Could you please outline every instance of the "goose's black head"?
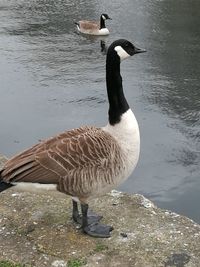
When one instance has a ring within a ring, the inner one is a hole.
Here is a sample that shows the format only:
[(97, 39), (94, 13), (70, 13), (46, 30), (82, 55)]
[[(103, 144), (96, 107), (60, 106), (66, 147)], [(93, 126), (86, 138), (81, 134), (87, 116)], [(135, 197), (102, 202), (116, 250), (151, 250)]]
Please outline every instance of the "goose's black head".
[(122, 79), (120, 72), (120, 61), (126, 58), (135, 54), (145, 52), (145, 50), (140, 49), (136, 47), (130, 42), (124, 39), (120, 39), (113, 42), (109, 47), (107, 52), (106, 67), (106, 80), (107, 88), (109, 103), (109, 122), (112, 126), (120, 122), (122, 114), (128, 111), (129, 107), (128, 103), (125, 97), (123, 92)]
[(109, 53), (114, 54), (118, 56), (121, 62), (124, 59), (128, 58), (129, 56), (133, 56), (134, 54), (146, 52), (146, 50), (138, 48), (135, 46), (130, 42), (124, 39), (121, 39), (114, 41), (110, 46), (108, 50), (108, 55)]
[(101, 18), (104, 20), (111, 19), (107, 14), (103, 13), (102, 15), (101, 13)]

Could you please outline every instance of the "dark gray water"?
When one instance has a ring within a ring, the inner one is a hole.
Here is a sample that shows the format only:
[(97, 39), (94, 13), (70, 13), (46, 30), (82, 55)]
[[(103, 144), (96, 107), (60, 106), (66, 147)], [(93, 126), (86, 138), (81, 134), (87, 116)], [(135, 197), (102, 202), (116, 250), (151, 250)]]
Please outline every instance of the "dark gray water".
[(100, 50), (100, 38), (91, 38), (77, 34), (74, 25), (74, 21), (83, 18), (97, 19), (101, 13), (106, 12), (114, 19), (106, 24), (111, 32), (110, 36), (104, 39), (107, 45), (119, 38), (126, 38), (142, 48), (146, 48), (148, 53), (136, 56), (122, 64), (122, 71), (125, 93), (129, 102), (139, 122), (141, 134), (141, 156), (138, 166), (128, 181), (121, 186), (121, 190), (141, 193), (153, 200), (160, 207), (167, 208), (188, 216), (196, 221), (200, 222), (200, 212), (199, 208), (200, 196), (200, 141), (200, 87), (200, 1), (196, 0), (152, 0), (97, 1), (45, 0), (0, 0), (0, 152), (9, 156), (35, 143), (40, 139), (48, 137), (61, 131), (85, 124), (101, 126), (107, 124), (107, 110), (108, 106), (105, 88), (105, 57)]

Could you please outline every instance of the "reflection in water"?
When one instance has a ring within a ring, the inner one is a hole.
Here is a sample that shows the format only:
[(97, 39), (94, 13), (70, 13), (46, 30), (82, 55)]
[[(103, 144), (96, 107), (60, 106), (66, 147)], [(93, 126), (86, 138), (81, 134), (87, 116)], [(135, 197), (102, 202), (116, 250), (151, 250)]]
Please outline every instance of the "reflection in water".
[(158, 74), (166, 76), (164, 77), (169, 83), (163, 87), (161, 93), (159, 88), (157, 86), (157, 91), (153, 92), (157, 100), (157, 104), (167, 113), (171, 116), (183, 120), (186, 126), (191, 126), (199, 124), (200, 107), (200, 103), (199, 99), (200, 95), (199, 86), (199, 59), (198, 55), (200, 51), (199, 43), (200, 37), (199, 5), (194, 0), (192, 4), (186, 1), (180, 5), (180, 1), (176, 1), (173, 6), (167, 1), (162, 1), (160, 4), (166, 16), (153, 16), (154, 24), (157, 23), (161, 32), (166, 33), (161, 36), (159, 57), (155, 57), (153, 63), (160, 67), (157, 70)]
[[(162, 207), (173, 209), (189, 215), (193, 218), (200, 221), (197, 204), (200, 200), (199, 193), (200, 130), (200, 93), (199, 86), (200, 46), (200, 2), (195, 0), (159, 1), (137, 1), (127, 0), (122, 4), (120, 0), (112, 1), (78, 1), (60, 0), (56, 1), (48, 0), (12, 0), (0, 2), (0, 62), (1, 83), (0, 114), (6, 114), (0, 117), (0, 152), (10, 155), (34, 143), (39, 139), (63, 130), (86, 124), (105, 125), (107, 116), (107, 106), (105, 86), (105, 56), (107, 47), (114, 40), (120, 38), (126, 38), (147, 49), (146, 55), (140, 59), (136, 57), (122, 66), (125, 90), (130, 106), (134, 108), (134, 112), (139, 122), (141, 134), (141, 157), (136, 171), (131, 177), (120, 189), (130, 192), (140, 192), (150, 197)], [(102, 38), (77, 34), (74, 22), (83, 18), (94, 19), (104, 12), (108, 13), (113, 19), (110, 23), (110, 36)], [(194, 193), (195, 198), (190, 196)]]
[(53, 35), (69, 33), (75, 28), (74, 23), (75, 19), (84, 15), (84, 11), (89, 12), (91, 15), (94, 14), (94, 6), (93, 1), (87, 1), (87, 3), (84, 3), (77, 0), (71, 1), (67, 0), (51, 1), (52, 0), (46, 1), (35, 0), (36, 1), (10, 1), (9, 0), (10, 4), (7, 9), (10, 9), (10, 5), (13, 6), (12, 11), (12, 16), (17, 24), (14, 28), (10, 29), (10, 33), (34, 36), (35, 35), (39, 36), (44, 35), (53, 34)]
[(200, 40), (200, 35), (199, 6), (197, 8), (195, 0), (192, 4), (186, 1), (183, 5), (179, 5), (179, 1), (175, 2), (172, 10), (172, 7), (167, 0), (161, 3), (166, 14), (165, 19), (160, 16), (154, 17), (160, 27), (160, 30), (167, 33), (162, 40), (162, 48), (164, 52), (160, 54), (159, 61), (160, 73), (164, 74), (170, 83), (162, 88), (162, 91), (155, 91), (152, 97), (157, 100), (157, 103), (165, 113), (166, 113), (172, 118), (180, 120), (176, 123), (174, 123), (170, 126), (178, 128), (187, 138), (193, 139), (193, 147), (184, 148), (179, 152), (180, 156), (176, 155), (178, 161), (185, 165), (197, 164), (200, 159), (200, 146), (198, 137), (200, 133), (200, 108), (199, 73), (199, 57), (197, 56), (200, 52), (199, 42)]
[(106, 55), (107, 54), (108, 46), (105, 40), (101, 40), (100, 43), (101, 51), (103, 55)]
[[(169, 1), (162, 1), (156, 4), (159, 6), (159, 12), (154, 12), (151, 23), (159, 33), (159, 43), (157, 39), (152, 44), (152, 49), (155, 49), (152, 61), (153, 65), (157, 72), (157, 78), (151, 83), (152, 91), (147, 97), (149, 102), (158, 106), (171, 120), (167, 125), (175, 131), (180, 131), (183, 135), (182, 140), (176, 140), (180, 144), (178, 149), (176, 144), (167, 160), (172, 165), (177, 166), (177, 170), (180, 164), (184, 167), (185, 173), (180, 184), (169, 190), (169, 197), (176, 199), (170, 204), (166, 204), (162, 203), (163, 206), (177, 209), (177, 201), (180, 206), (180, 213), (184, 210), (181, 206), (181, 202), (178, 196), (183, 200), (183, 195), (188, 198), (190, 196), (184, 191), (188, 188), (195, 187), (199, 178), (200, 164), (200, 144), (199, 140), (200, 130), (200, 108), (199, 73), (200, 58), (198, 56), (200, 49), (199, 45), (200, 37), (200, 22), (199, 18), (200, 12), (200, 4), (195, 1), (190, 2), (186, 1), (175, 1), (173, 4)], [(200, 220), (200, 215), (195, 208), (195, 202), (189, 214), (196, 220)]]
[[(93, 36), (86, 36), (77, 34), (76, 28), (74, 22), (79, 18), (83, 16), (88, 17), (89, 13), (91, 17), (95, 17), (94, 5), (93, 1), (88, 1), (86, 4), (79, 1), (41, 1), (37, 0), (33, 1), (17, 1), (13, 9), (7, 11), (12, 18), (14, 23), (6, 25), (4, 28), (5, 32), (11, 35), (21, 37), (22, 45), (28, 44), (24, 48), (25, 52), (23, 56), (25, 57), (19, 59), (28, 65), (32, 62), (37, 68), (30, 71), (38, 77), (38, 65), (40, 65), (39, 69), (43, 71), (40, 80), (45, 87), (49, 80), (59, 80), (64, 83), (71, 81), (71, 82), (84, 81), (86, 78), (88, 83), (92, 78), (90, 75), (87, 77), (83, 74), (85, 69), (91, 70), (91, 64), (93, 64), (92, 68), (96, 69), (97, 73), (99, 66), (97, 61), (96, 67), (91, 59), (95, 55), (100, 58), (101, 54), (96, 54), (96, 50), (97, 44), (95, 43), (97, 39)], [(83, 42), (85, 44), (84, 51), (82, 46)], [(86, 62), (90, 61), (88, 65)], [(81, 60), (82, 64), (79, 64)]]

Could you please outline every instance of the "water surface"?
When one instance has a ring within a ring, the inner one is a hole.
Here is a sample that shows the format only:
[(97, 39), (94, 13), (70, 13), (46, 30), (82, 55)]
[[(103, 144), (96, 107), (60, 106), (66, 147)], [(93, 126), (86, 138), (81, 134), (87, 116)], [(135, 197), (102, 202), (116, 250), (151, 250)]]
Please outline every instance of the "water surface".
[(150, 1), (146, 0), (104, 1), (88, 1), (13, 0), (0, 2), (0, 126), (0, 152), (10, 156), (26, 148), (40, 140), (64, 130), (86, 124), (101, 126), (107, 124), (107, 110), (108, 106), (105, 85), (105, 55), (101, 53), (100, 44), (101, 38), (93, 38), (77, 34), (73, 21), (83, 18), (97, 19), (101, 13), (106, 12), (114, 19), (106, 23), (111, 32), (110, 36), (104, 39), (107, 45), (119, 38), (126, 38), (143, 48), (147, 49), (147, 53), (137, 56), (122, 63), (122, 71), (125, 93), (129, 103), (139, 122), (141, 134), (141, 154), (139, 163), (135, 171), (128, 180), (119, 188), (124, 191), (141, 193), (153, 200), (160, 207), (167, 208), (188, 216), (200, 223), (200, 213), (198, 204), (200, 200), (200, 181), (199, 176), (200, 144), (199, 140), (200, 132), (200, 92), (199, 88), (200, 78), (200, 2), (196, 0), (156, 0)]

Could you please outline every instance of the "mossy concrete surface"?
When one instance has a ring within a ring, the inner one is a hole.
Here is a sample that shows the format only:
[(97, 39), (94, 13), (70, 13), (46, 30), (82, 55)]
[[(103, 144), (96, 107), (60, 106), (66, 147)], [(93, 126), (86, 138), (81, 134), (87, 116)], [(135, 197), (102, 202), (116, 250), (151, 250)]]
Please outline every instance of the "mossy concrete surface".
[[(90, 267), (135, 267), (166, 267), (170, 266), (181, 267), (200, 267), (200, 226), (189, 219), (166, 210), (162, 210), (154, 206), (155, 205), (141, 195), (130, 195), (114, 191), (107, 195), (92, 202), (90, 207), (96, 212), (104, 216), (102, 221), (107, 224), (112, 225), (114, 229), (110, 238), (104, 239), (93, 238), (83, 234), (76, 224), (71, 220), (71, 202), (70, 198), (57, 192), (50, 192), (43, 194), (39, 193), (19, 192), (12, 188), (0, 194), (0, 266), (6, 267), (8, 262), (12, 266), (20, 266), (29, 267), (33, 266), (42, 267), (77, 267), (81, 266)], [(0, 162), (6, 159), (1, 157)]]

